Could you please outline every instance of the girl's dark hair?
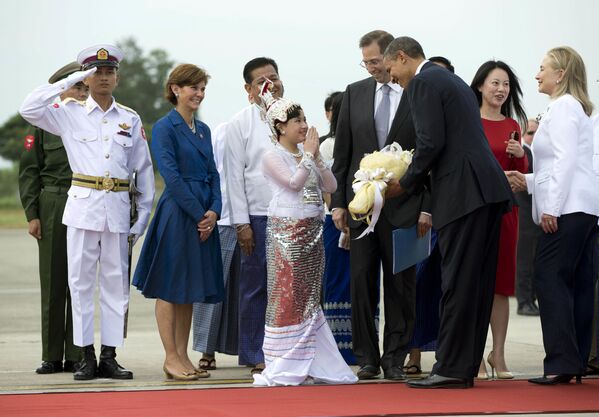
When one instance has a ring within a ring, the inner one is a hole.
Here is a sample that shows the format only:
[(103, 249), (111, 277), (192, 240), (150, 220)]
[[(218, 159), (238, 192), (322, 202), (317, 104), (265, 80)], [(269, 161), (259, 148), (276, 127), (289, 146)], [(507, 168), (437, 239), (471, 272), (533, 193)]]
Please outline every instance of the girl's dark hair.
[(344, 93), (342, 92), (334, 97), (332, 101), (331, 106), (332, 115), (330, 123), (330, 134), (332, 138), (336, 135), (336, 131), (341, 105), (343, 99)]
[[(330, 112), (334, 113), (334, 107), (333, 103), (336, 97), (342, 96), (343, 92), (339, 91), (335, 91), (328, 95), (324, 102), (324, 107), (326, 112)], [(329, 129), (329, 131), (326, 137), (330, 137), (334, 136), (336, 128), (336, 117), (334, 122), (332, 117), (331, 119)]]
[[(302, 107), (298, 104), (294, 104), (288, 108), (286, 112), (287, 117), (287, 121), (296, 117), (299, 117), (302, 111), (303, 111)], [(276, 119), (274, 121), (274, 127), (277, 134), (277, 140), (279, 139), (280, 135), (280, 130), (277, 125), (281, 123), (287, 123), (280, 120)]]
[(483, 84), (491, 71), (498, 68), (504, 70), (508, 75), (510, 86), (510, 91), (506, 100), (501, 108), (501, 114), (507, 117), (514, 118), (518, 121), (521, 126), (526, 126), (528, 118), (521, 104), (522, 91), (517, 77), (512, 69), (504, 62), (491, 60), (482, 64), (477, 71), (470, 86), (476, 96), (480, 108), (482, 104), (482, 93), (478, 90)]

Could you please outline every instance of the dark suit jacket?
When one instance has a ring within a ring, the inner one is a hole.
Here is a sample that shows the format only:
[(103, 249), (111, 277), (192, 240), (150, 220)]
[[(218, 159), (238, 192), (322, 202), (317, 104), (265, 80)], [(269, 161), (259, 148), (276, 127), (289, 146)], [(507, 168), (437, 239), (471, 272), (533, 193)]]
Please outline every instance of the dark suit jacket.
[[(355, 172), (359, 169), (360, 161), (364, 155), (379, 150), (374, 121), (374, 103), (376, 88), (376, 81), (370, 77), (349, 85), (345, 92), (341, 106), (336, 132), (333, 171), (338, 183), (337, 191), (332, 195), (332, 208), (347, 208), (354, 195), (352, 184)], [(427, 190), (421, 187), (412, 194), (386, 200), (383, 209), (383, 214), (394, 227), (408, 227), (415, 224), (421, 211), (430, 212), (430, 196)], [(397, 142), (407, 151), (415, 148), (415, 133), (409, 103), (404, 92), (388, 134), (386, 144)], [(355, 221), (349, 217), (348, 222), (350, 227), (357, 228), (361, 223)]]
[[(532, 195), (525, 191), (515, 193), (515, 197), (517, 204), (519, 207), (518, 223), (519, 227), (519, 233), (531, 234), (535, 234), (540, 230), (539, 226), (535, 224), (532, 218)], [(533, 157), (530, 147), (522, 145), (528, 159), (529, 165), (528, 173), (533, 173)]]
[(504, 173), (491, 151), (482, 126), (478, 103), (471, 89), (462, 79), (441, 67), (429, 62), (424, 65), (420, 73), (411, 80), (404, 93), (410, 101), (416, 134), (416, 149), (413, 160), (406, 174), (399, 182), (409, 192), (415, 192), (431, 173), (432, 217), (434, 228), (439, 229), (451, 222), (487, 204), (505, 202), (511, 203), (513, 196)]

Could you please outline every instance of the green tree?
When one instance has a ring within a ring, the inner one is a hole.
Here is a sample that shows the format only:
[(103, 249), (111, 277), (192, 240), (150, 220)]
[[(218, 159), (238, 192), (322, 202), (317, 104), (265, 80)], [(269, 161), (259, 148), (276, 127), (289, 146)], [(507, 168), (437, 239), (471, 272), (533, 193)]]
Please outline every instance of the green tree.
[(169, 111), (171, 106), (164, 98), (164, 87), (169, 71), (175, 63), (169, 59), (167, 52), (161, 49), (155, 49), (146, 54), (141, 49), (134, 38), (128, 38), (116, 44), (125, 52), (125, 58), (119, 69), (120, 77), (119, 85), (114, 94), (117, 101), (137, 111), (141, 118), (147, 134), (150, 134), (152, 125)]
[[(128, 38), (116, 43), (125, 53), (125, 58), (119, 69), (120, 77), (119, 85), (114, 94), (117, 101), (137, 111), (142, 119), (148, 139), (150, 139), (152, 125), (161, 117), (165, 115), (172, 106), (163, 99), (163, 90), (168, 74), (174, 63), (170, 59), (167, 52), (161, 49), (154, 49), (145, 54), (134, 38)], [(19, 114), (15, 114), (0, 127), (0, 156), (10, 160), (18, 160), (23, 150), (24, 137), (28, 134), (33, 132), (32, 128)]]
[(24, 150), (24, 139), (27, 134), (33, 134), (34, 128), (31, 126), (17, 113), (6, 121), (0, 128), (0, 155), (5, 158), (11, 160), (18, 160), (21, 154)]

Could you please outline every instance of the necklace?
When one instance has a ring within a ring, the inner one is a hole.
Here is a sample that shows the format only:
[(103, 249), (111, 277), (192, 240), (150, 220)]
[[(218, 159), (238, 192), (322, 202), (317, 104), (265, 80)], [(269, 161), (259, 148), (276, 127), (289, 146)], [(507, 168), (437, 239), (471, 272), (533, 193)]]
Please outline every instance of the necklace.
[(195, 125), (195, 121), (192, 117), (192, 120), (190, 124), (188, 124), (188, 126), (192, 131), (194, 134), (196, 131)]
[(282, 148), (288, 153), (295, 158), (299, 158), (303, 156), (303, 153), (301, 149), (300, 150), (299, 148), (297, 153), (294, 153), (290, 151), (281, 145)]

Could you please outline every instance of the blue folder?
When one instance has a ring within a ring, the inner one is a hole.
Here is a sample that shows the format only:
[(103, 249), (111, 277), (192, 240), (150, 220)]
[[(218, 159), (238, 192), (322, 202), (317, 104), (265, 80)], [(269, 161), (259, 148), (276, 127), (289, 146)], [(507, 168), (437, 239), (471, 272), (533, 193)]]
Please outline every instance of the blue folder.
[(417, 225), (410, 228), (394, 230), (392, 235), (393, 241), (393, 274), (398, 273), (420, 262), (428, 257), (431, 252), (431, 231), (429, 230), (426, 235), (421, 238), (417, 238)]

